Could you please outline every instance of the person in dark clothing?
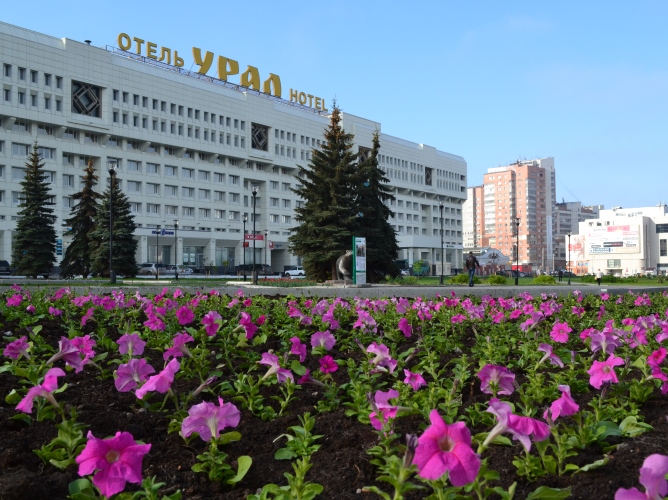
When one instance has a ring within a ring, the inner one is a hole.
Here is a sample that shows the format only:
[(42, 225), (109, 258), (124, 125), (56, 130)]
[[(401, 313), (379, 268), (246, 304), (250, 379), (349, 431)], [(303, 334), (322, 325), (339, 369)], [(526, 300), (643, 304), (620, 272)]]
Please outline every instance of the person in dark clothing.
[(558, 281), (561, 282), (562, 282), (563, 276), (563, 270), (559, 270), (558, 273), (558, 279), (559, 277)]
[(470, 251), (465, 263), (465, 267), (469, 274), (469, 287), (474, 287), (474, 277), (476, 269), (480, 269), (479, 263), (477, 259)]

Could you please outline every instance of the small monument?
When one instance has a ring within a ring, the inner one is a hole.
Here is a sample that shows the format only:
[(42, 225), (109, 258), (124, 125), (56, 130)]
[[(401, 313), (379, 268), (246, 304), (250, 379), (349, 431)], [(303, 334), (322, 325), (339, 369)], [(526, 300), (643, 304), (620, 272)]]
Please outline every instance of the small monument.
[(352, 250), (347, 250), (346, 253), (338, 258), (336, 264), (337, 276), (339, 280), (352, 281)]

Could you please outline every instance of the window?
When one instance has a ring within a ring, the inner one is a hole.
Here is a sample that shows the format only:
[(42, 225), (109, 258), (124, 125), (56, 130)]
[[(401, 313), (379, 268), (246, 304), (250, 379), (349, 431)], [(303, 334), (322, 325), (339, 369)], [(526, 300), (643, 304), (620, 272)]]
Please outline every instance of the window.
[(73, 198), (64, 196), (66, 197), (63, 197), (63, 207), (66, 208), (71, 208), (74, 206), (74, 202)]
[(210, 190), (203, 189), (199, 189), (199, 199), (202, 200), (210, 200)]
[(98, 141), (98, 137), (96, 134), (90, 133), (85, 133), (84, 140), (85, 143), (97, 143)]
[(214, 191), (214, 201), (221, 202), (225, 203), (225, 193), (220, 191)]
[(63, 139), (78, 140), (79, 136), (79, 132), (70, 128), (66, 128), (63, 134)]
[(126, 149), (129, 150), (139, 150), (139, 142), (137, 141), (132, 141), (128, 140), (126, 143)]
[(199, 211), (199, 218), (202, 219), (210, 219), (211, 214), (211, 210), (210, 209), (200, 208)]
[(133, 105), (138, 106), (139, 106), (139, 100), (140, 96), (135, 94), (133, 96)]
[(178, 195), (178, 186), (166, 185), (165, 188), (165, 196), (168, 197), (177, 197)]
[(26, 95), (25, 92), (18, 91), (18, 100), (19, 104), (25, 104), (25, 99)]
[(74, 158), (72, 154), (68, 153), (63, 153), (62, 158), (62, 163), (64, 164), (73, 165), (74, 163)]
[(286, 215), (282, 215), (284, 216), (281, 216), (281, 223), (284, 224), (290, 224), (291, 222), (291, 216)]
[(159, 151), (159, 147), (152, 143), (149, 143), (147, 148), (147, 152), (150, 153), (158, 153)]
[(43, 125), (38, 125), (38, 135), (43, 135), (52, 136), (53, 134), (53, 129), (51, 126)]
[(240, 220), (240, 212), (236, 211), (230, 211), (229, 216), (229, 220), (239, 222)]
[(183, 207), (182, 211), (182, 215), (185, 217), (194, 217), (194, 208), (192, 207)]
[(157, 99), (153, 99), (152, 102), (152, 109), (157, 111), (158, 109), (158, 101)]
[(29, 73), (31, 73), (31, 83), (38, 83), (38, 72), (34, 70), (33, 70)]
[(279, 185), (278, 181), (270, 181), (270, 189), (273, 190), (277, 190), (279, 189)]
[(62, 100), (60, 99), (56, 99), (56, 111), (60, 112), (61, 110), (62, 112)]
[(134, 127), (138, 127), (139, 125), (139, 117), (136, 115), (134, 115), (133, 118), (133, 125)]
[(269, 221), (273, 224), (278, 224), (279, 222), (279, 215), (275, 214), (270, 214), (269, 217)]
[(11, 78), (11, 70), (12, 66), (9, 64), (4, 64), (4, 76), (9, 78), (10, 76)]
[(160, 215), (160, 205), (158, 204), (147, 203), (146, 207), (146, 211), (148, 215)]
[(169, 205), (165, 205), (165, 214), (166, 216), (171, 215), (176, 216), (178, 212), (178, 207), (176, 206)]
[(172, 103), (170, 105), (170, 112), (171, 114), (175, 114), (176, 110), (176, 105)]
[(127, 189), (129, 193), (140, 194), (141, 192), (141, 182), (132, 181), (128, 181), (127, 184)]
[(224, 220), (226, 217), (226, 215), (225, 210), (215, 209), (214, 212), (214, 218), (216, 219), (220, 219)]
[(195, 119), (199, 120), (200, 118), (200, 110), (195, 110)]
[(194, 177), (194, 169), (186, 168), (182, 168), (182, 178), (185, 179), (193, 179)]
[(143, 204), (136, 202), (131, 202), (130, 205), (130, 209), (131, 213), (141, 214), (141, 205)]
[(230, 193), (230, 203), (239, 204), (240, 202), (240, 194), (236, 193)]
[(37, 94), (31, 94), (30, 99), (31, 97), (31, 106), (33, 107), (37, 107)]
[(15, 181), (22, 181), (25, 177), (25, 169), (17, 167), (12, 167), (12, 180)]
[(110, 136), (107, 141), (107, 146), (112, 147), (120, 147), (121, 143), (121, 139), (117, 137), (113, 136)]
[(59, 76), (56, 76), (56, 86), (58, 89), (62, 89), (63, 78)]
[(269, 128), (266, 126), (254, 123), (251, 123), (251, 148), (264, 151), (268, 151), (268, 142)]
[(660, 256), (668, 256), (668, 251), (667, 240), (665, 239), (660, 239)]
[(112, 98), (114, 101), (118, 101), (119, 95), (119, 91), (115, 89), (112, 92)]
[(289, 191), (291, 186), (290, 183), (282, 183), (282, 190), (285, 191)]
[(28, 154), (29, 149), (29, 145), (25, 144), (16, 143), (12, 143), (12, 155), (19, 156), (27, 156)]
[(194, 188), (188, 187), (183, 187), (182, 190), (182, 197), (185, 198), (194, 198)]
[(230, 175), (229, 177), (231, 185), (239, 185), (240, 181), (240, 177), (235, 175)]
[(177, 177), (178, 171), (178, 167), (174, 166), (165, 165), (165, 177)]
[(270, 206), (273, 207), (278, 207), (279, 205), (279, 199), (277, 198), (270, 198)]
[(154, 163), (147, 163), (146, 166), (146, 173), (148, 174), (155, 175), (159, 175), (159, 165)]
[(74, 175), (68, 175), (64, 174), (62, 177), (63, 181), (63, 187), (74, 187)]
[(218, 183), (225, 184), (225, 174), (219, 173), (215, 173), (214, 176), (214, 182)]
[(4, 89), (3, 96), (4, 94), (4, 100), (7, 102), (11, 102), (11, 89)]
[(128, 163), (128, 167), (127, 171), (130, 172), (141, 172), (141, 162), (134, 161), (132, 160), (128, 160), (127, 165)]
[(210, 172), (206, 171), (199, 170), (198, 173), (198, 180), (201, 181), (207, 181), (207, 183), (210, 179)]

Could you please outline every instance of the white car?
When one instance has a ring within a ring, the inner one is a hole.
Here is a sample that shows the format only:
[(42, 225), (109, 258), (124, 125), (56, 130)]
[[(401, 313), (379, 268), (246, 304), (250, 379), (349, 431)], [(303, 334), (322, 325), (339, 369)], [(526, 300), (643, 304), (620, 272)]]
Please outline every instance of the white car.
[(299, 266), (295, 266), (294, 269), (289, 270), (284, 272), (284, 276), (287, 277), (303, 277), (305, 276), (305, 272), (303, 267)]

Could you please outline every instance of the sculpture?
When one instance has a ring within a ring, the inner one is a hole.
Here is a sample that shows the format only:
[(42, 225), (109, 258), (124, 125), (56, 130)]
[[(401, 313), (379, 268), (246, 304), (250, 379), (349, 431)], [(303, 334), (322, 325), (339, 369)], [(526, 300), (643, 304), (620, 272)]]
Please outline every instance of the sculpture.
[(352, 280), (352, 250), (347, 250), (345, 254), (341, 256), (337, 259), (336, 264), (337, 276), (339, 280)]

